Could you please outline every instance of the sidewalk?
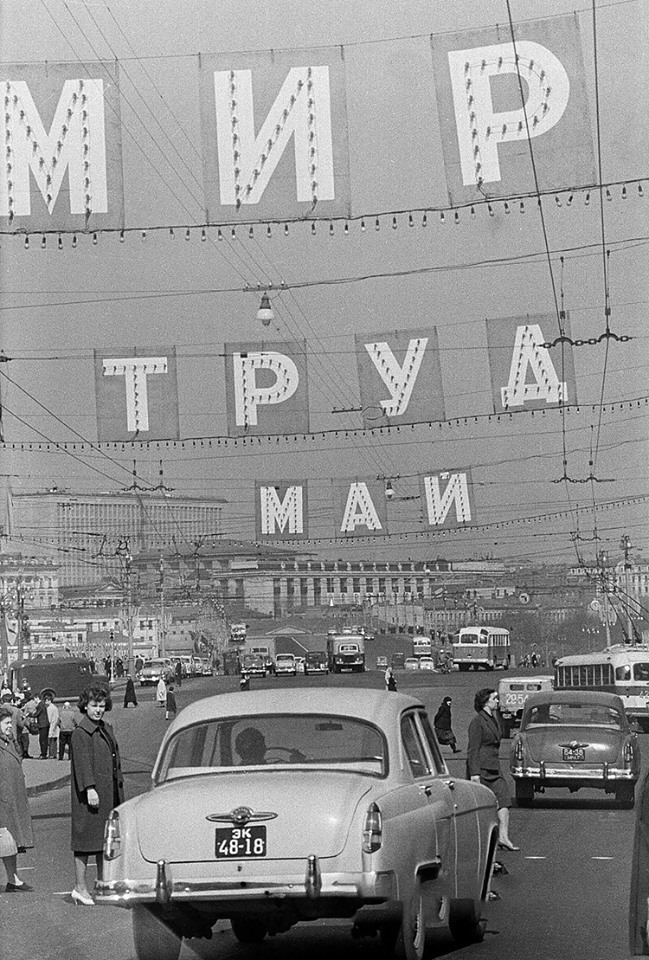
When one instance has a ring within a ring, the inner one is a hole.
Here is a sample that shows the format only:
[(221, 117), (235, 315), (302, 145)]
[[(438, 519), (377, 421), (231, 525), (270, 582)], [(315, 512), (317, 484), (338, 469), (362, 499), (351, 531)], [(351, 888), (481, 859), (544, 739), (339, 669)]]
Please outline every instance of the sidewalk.
[(28, 797), (33, 797), (45, 792), (63, 787), (70, 782), (70, 761), (67, 759), (60, 761), (52, 759), (42, 760), (35, 758), (23, 760), (22, 767), (26, 785)]

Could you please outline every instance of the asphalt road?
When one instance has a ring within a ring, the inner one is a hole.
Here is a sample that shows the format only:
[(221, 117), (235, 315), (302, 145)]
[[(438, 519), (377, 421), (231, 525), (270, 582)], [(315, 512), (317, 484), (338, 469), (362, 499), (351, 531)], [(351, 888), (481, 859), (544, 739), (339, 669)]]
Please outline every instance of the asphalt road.
[[(628, 960), (627, 935), (628, 896), (634, 812), (619, 809), (613, 799), (591, 789), (570, 797), (567, 791), (556, 791), (537, 801), (531, 809), (512, 809), (511, 835), (522, 851), (500, 855), (509, 873), (496, 877), (494, 887), (501, 899), (487, 904), (488, 927), (484, 942), (458, 950), (447, 937), (433, 940), (429, 955), (434, 958), (453, 956), (470, 960), (580, 960)], [(76, 908), (66, 897), (73, 884), (73, 864), (69, 844), (69, 789), (63, 789), (33, 799), (31, 803), (37, 847), (21, 857), (23, 877), (36, 888), (33, 894), (0, 894), (1, 955), (9, 960), (134, 960), (129, 912), (110, 907)], [(259, 946), (239, 946), (226, 923), (217, 924), (212, 941), (191, 941), (183, 946), (181, 960), (195, 957), (246, 960), (331, 960), (361, 960), (382, 955), (375, 940), (352, 941), (348, 924), (326, 921), (298, 927)], [(151, 766), (165, 727), (164, 712), (154, 706), (153, 688), (138, 689), (139, 709), (116, 707), (112, 715), (124, 760), (127, 797), (148, 789)], [(454, 757), (445, 747), (450, 772), (460, 776), (464, 772), (466, 732), (472, 713), (473, 694), (481, 686), (494, 686), (499, 674), (398, 674), (399, 690), (416, 692), (433, 714), (445, 694), (453, 696), (453, 723), (462, 752)], [(238, 688), (237, 678), (197, 678), (185, 682), (177, 692), (179, 709), (196, 698)], [(255, 686), (299, 683), (383, 686), (382, 674), (375, 671), (359, 676), (252, 681)], [(649, 763), (649, 736), (640, 737), (644, 752), (643, 770)], [(501, 756), (505, 769), (510, 742), (504, 740)]]

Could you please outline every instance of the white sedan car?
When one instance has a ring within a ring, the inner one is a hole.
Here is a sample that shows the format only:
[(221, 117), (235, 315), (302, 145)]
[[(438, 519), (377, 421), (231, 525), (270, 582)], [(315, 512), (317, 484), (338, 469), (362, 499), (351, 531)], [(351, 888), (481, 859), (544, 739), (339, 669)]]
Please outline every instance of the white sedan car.
[(228, 917), (236, 938), (248, 944), (287, 930), (299, 922), (327, 918), (348, 919), (353, 936), (379, 935), (386, 948), (409, 960), (422, 960), (427, 929), (447, 926), (459, 944), (482, 939), (481, 906), (487, 895), (498, 834), (495, 795), (482, 785), (450, 776), (423, 704), (414, 697), (374, 690), (308, 687), (227, 694), (197, 701), (182, 711), (166, 732), (153, 771), (153, 789), (113, 809), (106, 825), (103, 878), (97, 882), (97, 903), (131, 908), (137, 960), (178, 960), (183, 938), (209, 938), (214, 923)]

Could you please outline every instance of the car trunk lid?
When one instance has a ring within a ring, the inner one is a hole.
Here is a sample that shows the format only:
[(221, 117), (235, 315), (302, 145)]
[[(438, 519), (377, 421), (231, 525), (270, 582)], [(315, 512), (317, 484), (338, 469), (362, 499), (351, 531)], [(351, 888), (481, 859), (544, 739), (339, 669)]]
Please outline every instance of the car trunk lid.
[(565, 762), (584, 762), (588, 764), (612, 763), (618, 759), (620, 750), (620, 732), (614, 730), (573, 727), (562, 729), (559, 725), (525, 731), (531, 759), (536, 762), (544, 761), (548, 763)]

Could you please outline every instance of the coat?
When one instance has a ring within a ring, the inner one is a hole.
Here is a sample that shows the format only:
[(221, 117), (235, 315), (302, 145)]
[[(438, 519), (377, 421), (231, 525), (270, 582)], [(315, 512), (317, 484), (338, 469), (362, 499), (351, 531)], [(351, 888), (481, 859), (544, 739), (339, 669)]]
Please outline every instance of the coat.
[(434, 728), (440, 730), (451, 731), (452, 727), (451, 718), (451, 705), (445, 702), (442, 702), (434, 718)]
[(50, 723), (47, 711), (47, 704), (42, 699), (37, 703), (35, 714), (39, 730), (47, 727), (49, 730)]
[(12, 741), (6, 741), (0, 738), (0, 826), (8, 828), (19, 848), (30, 848), (34, 846), (31, 818), (21, 760)]
[(469, 726), (467, 754), (467, 776), (482, 776), (486, 773), (500, 772), (499, 752), (502, 736), (500, 724), (497, 718), (489, 715), (485, 711), (481, 711), (474, 716)]
[[(103, 846), (104, 825), (112, 808), (124, 801), (123, 778), (118, 746), (110, 725), (102, 721), (96, 725), (85, 715), (72, 734), (71, 743), (71, 846), (73, 851), (93, 853), (100, 852)], [(89, 787), (94, 787), (99, 795), (99, 808), (94, 810), (88, 806), (86, 792)]]

